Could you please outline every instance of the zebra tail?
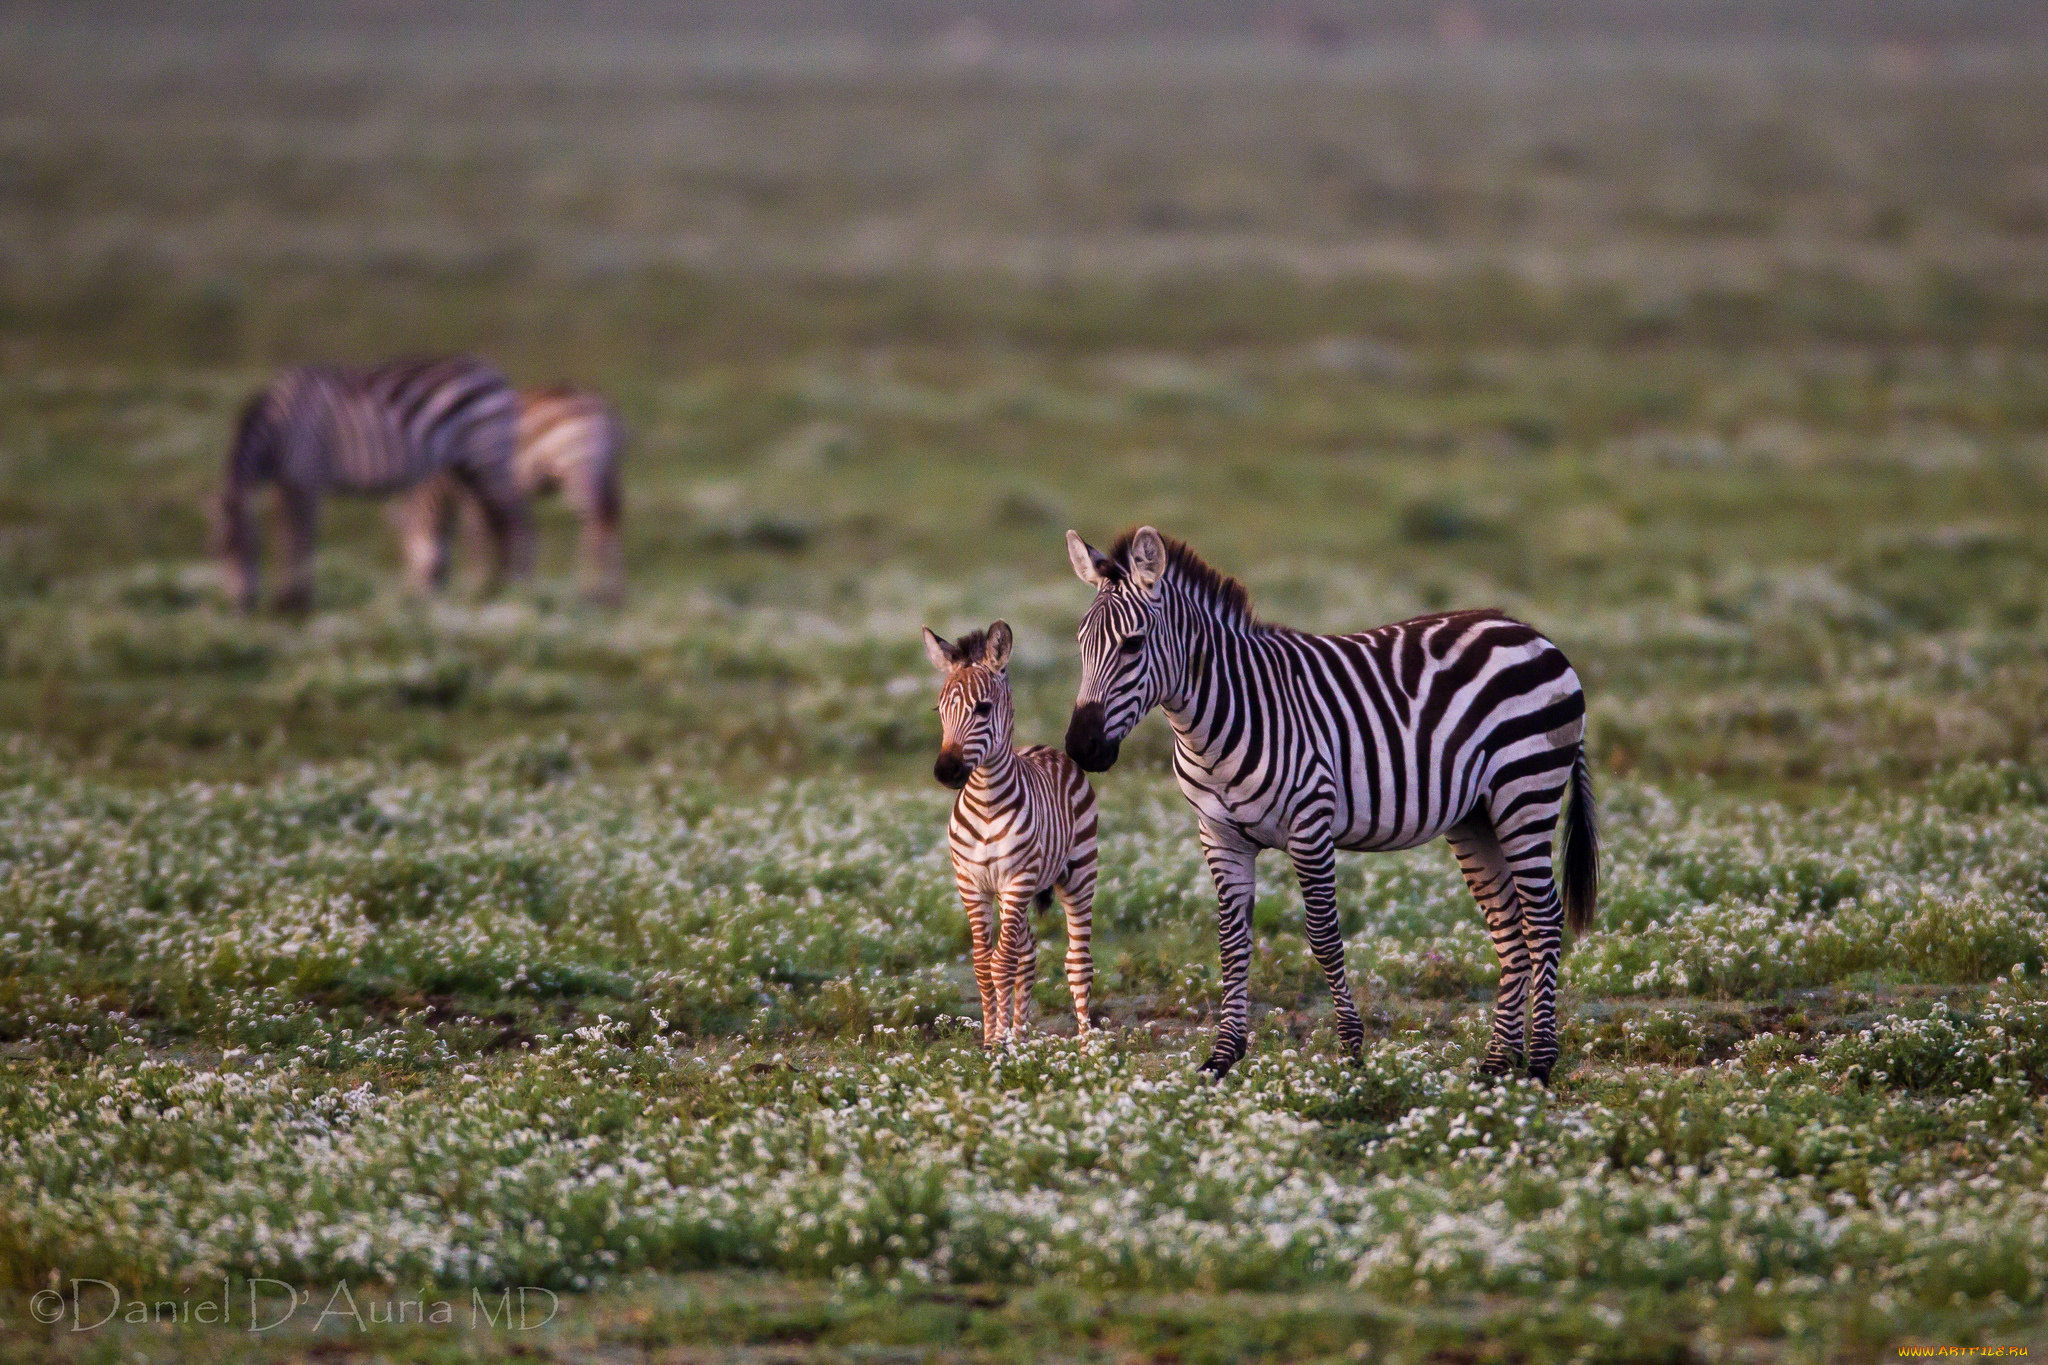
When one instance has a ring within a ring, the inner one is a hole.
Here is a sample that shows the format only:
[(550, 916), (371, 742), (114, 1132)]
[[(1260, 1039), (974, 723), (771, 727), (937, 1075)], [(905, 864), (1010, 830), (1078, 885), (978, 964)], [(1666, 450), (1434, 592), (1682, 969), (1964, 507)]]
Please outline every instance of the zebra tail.
[(602, 453), (597, 463), (599, 472), (592, 502), (598, 521), (609, 530), (616, 531), (621, 521), (623, 510), (620, 470), (624, 455), (626, 438), (624, 428), (615, 415), (607, 409), (604, 415)]
[(1597, 912), (1599, 844), (1595, 801), (1585, 746), (1582, 742), (1572, 771), (1570, 805), (1561, 839), (1561, 888), (1568, 925), (1575, 934), (1583, 932), (1591, 925)]

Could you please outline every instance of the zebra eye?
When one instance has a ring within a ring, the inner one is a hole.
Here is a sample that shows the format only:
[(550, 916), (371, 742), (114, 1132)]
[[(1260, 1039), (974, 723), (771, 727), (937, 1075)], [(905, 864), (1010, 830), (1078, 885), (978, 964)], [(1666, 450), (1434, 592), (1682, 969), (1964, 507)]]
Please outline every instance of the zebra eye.
[(1134, 656), (1144, 648), (1145, 638), (1141, 633), (1127, 637), (1121, 644), (1120, 651), (1124, 656)]
[(983, 701), (974, 707), (973, 714), (978, 717), (984, 717), (990, 714), (992, 707), (992, 703), (988, 701)]

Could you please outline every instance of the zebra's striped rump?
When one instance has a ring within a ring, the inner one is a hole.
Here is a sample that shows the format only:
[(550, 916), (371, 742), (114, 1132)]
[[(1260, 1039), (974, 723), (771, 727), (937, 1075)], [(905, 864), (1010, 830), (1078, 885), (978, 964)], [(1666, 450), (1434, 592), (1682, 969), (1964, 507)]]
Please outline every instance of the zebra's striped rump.
[(608, 403), (596, 393), (570, 387), (520, 392), (519, 437), (516, 470), (520, 488), (531, 497), (558, 490), (579, 520), (578, 561), (585, 594), (594, 601), (615, 606), (623, 600), (625, 575), (621, 530), (622, 511), (621, 468), (626, 443), (624, 427)]
[[(1069, 532), (1071, 565), (1097, 591), (1080, 630), (1083, 676), (1067, 738), (1069, 755), (1095, 771), (1114, 763), (1121, 740), (1155, 707), (1165, 711), (1175, 732), (1175, 773), (1191, 805), (1217, 890), (1226, 997), (1223, 1026), (1205, 1068), (1221, 1075), (1247, 1046), (1253, 863), (1263, 849), (1285, 849), (1301, 882), (1309, 937), (1332, 991), (1345, 1044), (1356, 1051), (1364, 1032), (1348, 983), (1334, 905), (1335, 851), (1405, 849), (1442, 837), (1450, 842), (1488, 922), (1503, 967), (1494, 1030), (1483, 1068), (1504, 1072), (1522, 1051), (1526, 1013), (1530, 1073), (1546, 1080), (1556, 1058), (1555, 989), (1566, 902), (1576, 929), (1591, 923), (1597, 892), (1597, 849), (1590, 778), (1583, 752), (1585, 697), (1564, 653), (1535, 630), (1494, 610), (1441, 613), (1349, 635), (1316, 635), (1258, 621), (1241, 586), (1205, 564), (1187, 547), (1146, 526), (1121, 538), (1105, 556)], [(1552, 873), (1552, 837), (1570, 788), (1572, 798), (1562, 857), (1566, 882), (1562, 904)]]
[(1028, 1029), (1037, 951), (1031, 911), (1058, 897), (1066, 920), (1066, 974), (1080, 1032), (1090, 1029), (1092, 903), (1096, 878), (1097, 819), (1094, 794), (1085, 776), (1064, 754), (1045, 746), (1013, 747), (1013, 706), (1006, 670), (1012, 644), (1011, 628), (1001, 621), (949, 643), (926, 628), (923, 634), (927, 656), (943, 679), (938, 704), (943, 734), (934, 777), (960, 792), (949, 819), (948, 838), (956, 882), (972, 933), (974, 969), (982, 1003), (984, 1045), (993, 1046)]

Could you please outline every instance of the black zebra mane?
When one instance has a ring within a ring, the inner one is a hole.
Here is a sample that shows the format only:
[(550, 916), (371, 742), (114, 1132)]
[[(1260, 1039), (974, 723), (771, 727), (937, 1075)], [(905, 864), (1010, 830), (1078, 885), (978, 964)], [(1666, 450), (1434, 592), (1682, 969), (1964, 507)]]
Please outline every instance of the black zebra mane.
[[(1212, 606), (1235, 618), (1249, 621), (1253, 619), (1248, 592), (1238, 580), (1212, 567), (1183, 541), (1160, 532), (1167, 554), (1168, 565), (1181, 581)], [(1129, 551), (1136, 533), (1134, 528), (1122, 533), (1110, 547), (1107, 555), (1119, 572), (1127, 575)]]
[(980, 663), (985, 653), (987, 642), (987, 631), (978, 629), (965, 633), (952, 643), (963, 663), (969, 665)]

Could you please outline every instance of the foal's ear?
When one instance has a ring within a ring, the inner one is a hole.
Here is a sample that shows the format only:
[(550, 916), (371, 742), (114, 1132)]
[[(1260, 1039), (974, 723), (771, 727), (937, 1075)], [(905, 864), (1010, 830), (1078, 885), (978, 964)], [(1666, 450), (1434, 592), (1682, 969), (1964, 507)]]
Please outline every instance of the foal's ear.
[(1080, 580), (1092, 586), (1100, 586), (1107, 575), (1111, 562), (1108, 557), (1085, 543), (1076, 531), (1069, 529), (1066, 534), (1066, 542), (1071, 566)]
[(1011, 654), (1013, 643), (1012, 629), (1005, 621), (997, 620), (988, 629), (981, 659), (982, 664), (997, 671), (1004, 671)]
[(928, 626), (921, 633), (926, 654), (933, 667), (942, 674), (947, 673), (960, 664), (961, 657), (956, 647), (933, 632)]
[(1131, 581), (1142, 591), (1149, 592), (1163, 574), (1167, 563), (1167, 553), (1163, 538), (1155, 528), (1148, 525), (1140, 528), (1133, 534), (1126, 557)]

